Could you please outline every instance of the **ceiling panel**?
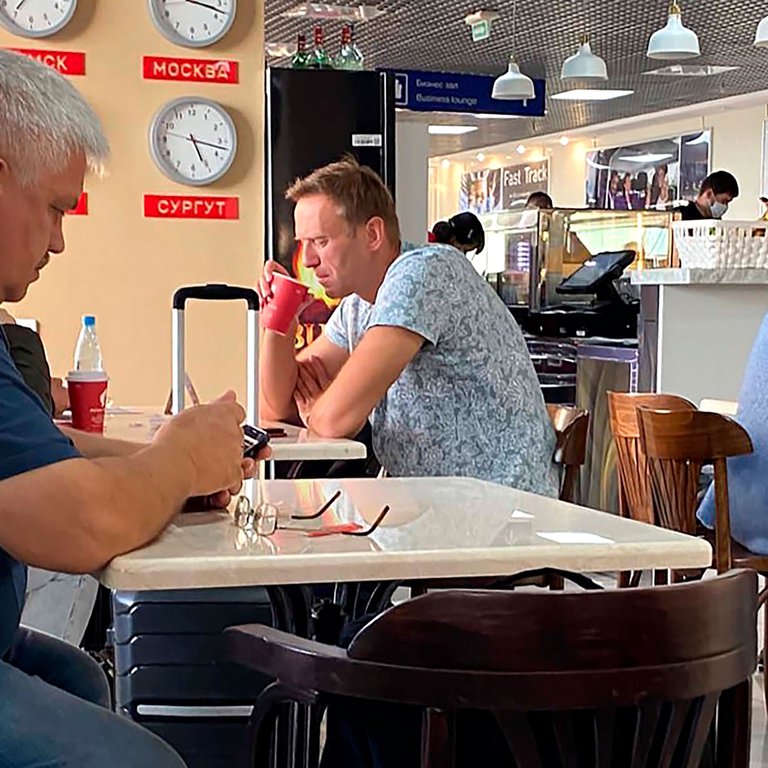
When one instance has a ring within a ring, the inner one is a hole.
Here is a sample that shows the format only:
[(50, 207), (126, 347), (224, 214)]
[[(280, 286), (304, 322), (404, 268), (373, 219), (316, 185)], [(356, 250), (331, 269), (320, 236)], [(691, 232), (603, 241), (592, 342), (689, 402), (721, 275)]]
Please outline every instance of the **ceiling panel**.
[[(477, 120), (478, 130), (461, 136), (433, 136), (430, 143), (432, 155), (448, 153), (539, 135), (564, 132), (585, 126), (768, 88), (768, 49), (756, 49), (752, 44), (757, 24), (768, 6), (744, 2), (700, 2), (683, 6), (683, 23), (698, 33), (703, 55), (689, 63), (734, 66), (737, 70), (705, 78), (647, 76), (642, 73), (665, 64), (645, 58), (648, 36), (666, 22), (667, 4), (664, 0), (646, 0), (634, 3), (561, 0), (518, 0), (515, 54), (522, 70), (530, 76), (546, 78), (549, 95), (565, 90), (559, 81), (559, 72), (563, 59), (575, 52), (582, 32), (590, 33), (593, 50), (608, 62), (609, 80), (605, 87), (633, 90), (634, 95), (602, 103), (567, 102), (547, 99), (547, 113), (543, 118), (514, 120)], [(384, 12), (381, 16), (357, 25), (357, 40), (369, 68), (402, 68), (490, 74), (503, 72), (512, 46), (513, 0), (498, 0), (484, 4), (502, 14), (488, 40), (473, 44), (463, 17), (485, 6), (481, 3), (447, 3), (443, 0), (383, 0), (375, 5)], [(298, 32), (305, 32), (311, 38), (312, 20), (287, 18), (281, 14), (298, 4), (296, 0), (266, 0), (266, 41), (294, 43)], [(341, 23), (326, 23), (327, 48), (335, 52), (340, 35)], [(429, 122), (470, 123), (466, 116), (440, 116)], [(401, 118), (424, 121), (425, 116), (412, 113)]]

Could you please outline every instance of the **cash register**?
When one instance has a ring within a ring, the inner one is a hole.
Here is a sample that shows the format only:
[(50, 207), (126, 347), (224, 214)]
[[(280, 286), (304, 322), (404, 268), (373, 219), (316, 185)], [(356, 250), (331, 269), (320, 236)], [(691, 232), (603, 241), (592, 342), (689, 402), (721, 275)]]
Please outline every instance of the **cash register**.
[(627, 292), (620, 292), (615, 283), (621, 279), (625, 269), (631, 265), (637, 255), (633, 249), (600, 253), (591, 256), (577, 269), (555, 286), (554, 291), (560, 301), (542, 307), (539, 312), (531, 313), (524, 322), (524, 330), (537, 336), (566, 338), (600, 337), (614, 339), (636, 339), (639, 310), (639, 299)]

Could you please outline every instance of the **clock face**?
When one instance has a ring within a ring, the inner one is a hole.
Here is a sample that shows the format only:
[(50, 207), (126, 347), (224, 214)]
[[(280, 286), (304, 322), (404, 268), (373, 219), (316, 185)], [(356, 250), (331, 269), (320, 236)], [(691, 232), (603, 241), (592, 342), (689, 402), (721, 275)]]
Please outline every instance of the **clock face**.
[(226, 34), (233, 23), (236, 11), (236, 0), (149, 0), (150, 12), (155, 25), (165, 37), (176, 44), (191, 47), (203, 47), (211, 45), (219, 40)]
[(14, 34), (32, 38), (46, 37), (54, 34), (60, 30), (71, 20), (76, 8), (77, 0), (0, 0), (0, 24)]
[(234, 123), (224, 108), (215, 102), (197, 97), (185, 97), (171, 102), (163, 107), (154, 118), (150, 130), (150, 151), (157, 165), (169, 178), (180, 183), (198, 186), (208, 184), (222, 177), (232, 164), (236, 153), (237, 138)]

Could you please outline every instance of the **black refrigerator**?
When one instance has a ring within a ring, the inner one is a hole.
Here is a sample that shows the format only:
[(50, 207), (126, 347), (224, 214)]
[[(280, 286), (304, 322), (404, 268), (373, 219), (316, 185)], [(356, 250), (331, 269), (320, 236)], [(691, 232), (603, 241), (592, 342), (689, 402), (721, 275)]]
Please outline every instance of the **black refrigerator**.
[(301, 280), (310, 284), (315, 301), (303, 312), (297, 340), (298, 348), (310, 342), (319, 332), (336, 303), (326, 297), (311, 273), (302, 268), (300, 251), (294, 241), (293, 204), (284, 198), (285, 191), (295, 179), (348, 154), (355, 156), (359, 162), (374, 169), (395, 196), (395, 127), (394, 82), (392, 74), (369, 71), (357, 72), (268, 68), (267, 72), (266, 191), (266, 257), (275, 259)]

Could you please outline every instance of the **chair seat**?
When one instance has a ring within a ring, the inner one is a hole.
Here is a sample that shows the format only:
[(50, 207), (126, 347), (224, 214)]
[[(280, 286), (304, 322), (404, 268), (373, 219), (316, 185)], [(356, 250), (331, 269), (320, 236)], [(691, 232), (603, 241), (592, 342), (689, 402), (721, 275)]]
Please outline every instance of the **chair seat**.
[[(732, 566), (735, 568), (746, 568), (762, 574), (768, 573), (768, 555), (762, 555), (751, 551), (735, 540), (731, 538), (731, 546)], [(701, 531), (703, 536), (714, 550), (715, 544), (715, 531), (702, 526)]]

